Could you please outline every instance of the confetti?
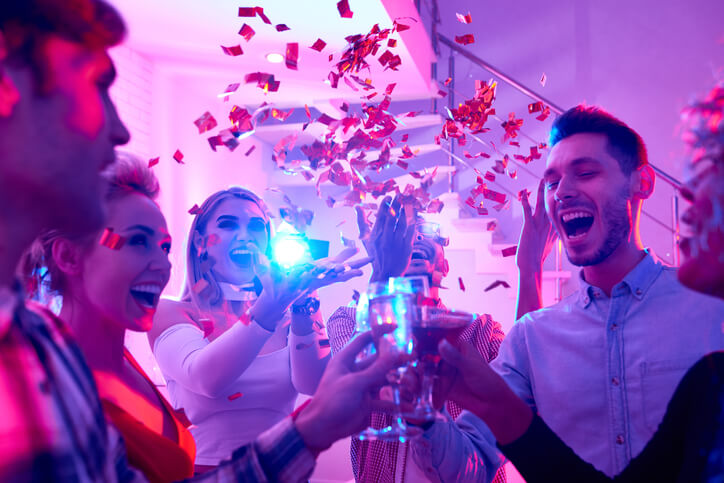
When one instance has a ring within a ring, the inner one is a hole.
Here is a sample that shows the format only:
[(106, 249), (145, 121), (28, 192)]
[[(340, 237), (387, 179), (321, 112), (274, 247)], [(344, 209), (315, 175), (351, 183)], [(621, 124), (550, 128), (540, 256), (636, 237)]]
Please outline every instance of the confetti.
[(151, 168), (156, 165), (159, 164), (160, 158), (161, 157), (155, 157), (157, 158), (153, 158), (148, 161), (148, 167)]
[(512, 246), (502, 250), (502, 255), (503, 257), (507, 257), (515, 255), (517, 251), (517, 246)]
[(123, 246), (125, 244), (126, 238), (113, 232), (113, 228), (105, 228), (99, 240), (99, 244), (113, 250), (120, 250)]
[(244, 395), (240, 392), (238, 392), (228, 396), (228, 400), (231, 401), (233, 401), (243, 396)]
[(194, 293), (198, 294), (204, 290), (209, 286), (208, 282), (205, 279), (201, 278), (193, 285), (192, 290)]
[(248, 157), (256, 148), (256, 145), (252, 145), (245, 153), (244, 156)]
[(531, 192), (529, 190), (525, 189), (522, 190), (520, 190), (517, 195), (518, 201), (521, 201), (524, 196), (528, 200)]
[(501, 280), (497, 280), (484, 289), (484, 292), (487, 292), (499, 286), (503, 286), (505, 288), (510, 288), (510, 285), (505, 281)]
[(462, 45), (467, 45), (471, 44), (475, 42), (474, 35), (472, 34), (464, 34), (466, 35), (459, 36), (455, 36), (455, 42), (456, 42)]
[(485, 198), (498, 203), (503, 203), (505, 200), (505, 195), (486, 188), (483, 189), (483, 194), (484, 198)]
[(353, 17), (353, 13), (350, 9), (348, 2), (348, 0), (340, 0), (337, 4), (337, 8), (341, 17), (344, 18), (351, 18)]
[(495, 220), (491, 220), (493, 221), (488, 222), (487, 227), (487, 231), (494, 231), (497, 227), (497, 223)]
[(532, 114), (533, 113), (542, 111), (544, 106), (542, 102), (538, 101), (539, 102), (532, 103), (528, 105), (528, 112)]
[(286, 51), (285, 60), (286, 67), (292, 70), (297, 70), (298, 54), (298, 43), (294, 42), (295, 43), (287, 43), (286, 47)]
[(430, 202), (427, 207), (426, 210), (427, 213), (440, 213), (444, 207), (444, 203), (440, 200), (439, 199), (435, 199)]
[(211, 319), (207, 319), (203, 318), (199, 320), (200, 325), (201, 324), (204, 336), (204, 338), (206, 338), (212, 334), (214, 330), (215, 326), (214, 321)]
[(256, 14), (261, 18), (264, 23), (271, 25), (272, 22), (269, 19), (264, 13), (264, 9), (261, 7), (256, 6), (258, 7), (255, 7)]
[(173, 158), (176, 162), (180, 164), (184, 164), (183, 160), (184, 156), (182, 152), (181, 151), (177, 149), (173, 156)]
[(217, 126), (217, 122), (210, 112), (207, 111), (194, 121), (194, 123), (197, 127), (200, 134), (209, 131)]
[(285, 24), (279, 24), (275, 26), (275, 29), (278, 31), (276, 32), (281, 32), (290, 30), (290, 28)]
[(196, 204), (194, 204), (193, 207), (188, 210), (188, 213), (192, 215), (195, 215), (199, 213), (200, 211), (200, 207)]
[(550, 108), (547, 106), (545, 106), (540, 115), (535, 118), (540, 121), (544, 121), (550, 114)]
[(459, 287), (461, 291), (465, 291), (466, 289), (465, 285), (463, 281), (462, 277), (458, 277)]
[(260, 72), (256, 72), (245, 75), (245, 82), (247, 84), (256, 82), (257, 86), (266, 92), (275, 92), (278, 90), (280, 82), (275, 80), (274, 75), (272, 74)]
[(244, 38), (247, 42), (251, 40), (251, 38), (255, 35), (255, 31), (247, 24), (245, 22), (239, 31), (238, 34)]
[(545, 73), (543, 73), (540, 79), (540, 83), (542, 87), (545, 87), (547, 81), (547, 77)]
[(396, 47), (397, 43), (397, 40), (393, 39), (389, 39), (387, 43), (387, 46), (391, 48), (392, 48)]
[(239, 7), (238, 12), (238, 16), (241, 17), (255, 17), (256, 15), (256, 9), (253, 7)]
[(319, 52), (321, 52), (324, 48), (326, 46), (326, 42), (324, 41), (320, 38), (318, 38), (310, 48)]
[(469, 12), (465, 15), (463, 15), (459, 13), (456, 13), (456, 18), (457, 16), (458, 21), (464, 24), (469, 24), (473, 21), (472, 20), (470, 12)]
[(236, 46), (227, 47), (225, 46), (221, 46), (222, 51), (227, 55), (232, 56), (238, 56), (243, 54), (243, 52), (240, 45), (236, 45)]

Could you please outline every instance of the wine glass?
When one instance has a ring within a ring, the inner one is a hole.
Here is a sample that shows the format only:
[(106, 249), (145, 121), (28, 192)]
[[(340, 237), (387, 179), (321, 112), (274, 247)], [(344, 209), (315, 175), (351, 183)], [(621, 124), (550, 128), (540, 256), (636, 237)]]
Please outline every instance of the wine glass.
[[(414, 302), (414, 293), (410, 281), (401, 277), (388, 279), (384, 282), (374, 282), (370, 284), (366, 293), (360, 297), (357, 310), (357, 331), (371, 330), (375, 346), (384, 339), (393, 351), (401, 355), (410, 356), (413, 351), (412, 327), (417, 314)], [(407, 442), (411, 437), (421, 433), (421, 429), (407, 425), (402, 417), (400, 407), (400, 391), (399, 384), (404, 368), (398, 368), (391, 373), (389, 378), (391, 385), (395, 411), (391, 425), (380, 429), (369, 427), (358, 435), (360, 440), (373, 440)], [(372, 354), (373, 350), (368, 349), (367, 355)], [(391, 326), (395, 326), (393, 330), (389, 330)]]
[(414, 320), (412, 329), (415, 347), (417, 352), (417, 365), (422, 367), (422, 377), (416, 406), (411, 410), (404, 413), (404, 417), (414, 421), (432, 421), (441, 416), (434, 407), (433, 400), (433, 394), (434, 378), (441, 358), (438, 349), (438, 344), (444, 339), (448, 340), (451, 344), (455, 344), (460, 335), (475, 319), (476, 315), (461, 311), (447, 309), (440, 307), (422, 306), (418, 308), (420, 316)]

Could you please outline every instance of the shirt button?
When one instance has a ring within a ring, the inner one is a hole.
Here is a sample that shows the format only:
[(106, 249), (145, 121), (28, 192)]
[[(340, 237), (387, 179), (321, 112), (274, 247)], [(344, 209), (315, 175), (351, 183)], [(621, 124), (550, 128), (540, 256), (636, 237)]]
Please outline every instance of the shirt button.
[(622, 435), (618, 435), (616, 438), (616, 443), (620, 445), (624, 444), (624, 436)]
[(614, 386), (619, 386), (620, 382), (618, 378), (617, 377), (613, 377), (611, 381)]

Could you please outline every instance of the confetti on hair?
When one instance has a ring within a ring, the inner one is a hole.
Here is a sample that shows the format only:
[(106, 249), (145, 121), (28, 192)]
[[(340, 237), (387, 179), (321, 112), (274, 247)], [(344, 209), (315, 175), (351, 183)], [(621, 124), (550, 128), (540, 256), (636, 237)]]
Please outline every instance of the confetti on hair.
[(256, 148), (256, 145), (252, 145), (245, 153), (244, 156), (248, 157)]
[(508, 247), (502, 250), (502, 255), (503, 257), (507, 257), (515, 255), (517, 251), (517, 246), (513, 245), (515, 246)]
[(459, 13), (456, 13), (457, 20), (462, 23), (465, 24), (469, 24), (472, 22), (472, 18), (470, 12), (469, 12), (465, 15), (463, 15)]
[(281, 32), (290, 30), (290, 28), (285, 24), (277, 24), (274, 28), (278, 31), (276, 32)]
[(113, 228), (105, 228), (99, 240), (99, 244), (108, 248), (112, 250), (120, 250), (126, 242), (126, 238), (113, 232)]
[(197, 214), (201, 211), (199, 206), (196, 204), (194, 204), (193, 207), (188, 210), (188, 213), (192, 215), (196, 215)]
[(337, 8), (341, 17), (344, 18), (351, 18), (353, 17), (353, 13), (350, 9), (349, 5), (348, 0), (340, 0), (337, 4)]
[(216, 127), (217, 126), (217, 122), (211, 113), (207, 111), (208, 112), (203, 113), (199, 118), (194, 121), (194, 123), (198, 129), (200, 135)]
[(496, 288), (499, 286), (501, 286), (505, 288), (510, 288), (510, 286), (506, 281), (502, 280), (496, 280), (483, 290), (485, 291), (483, 292), (487, 292)]
[(461, 291), (465, 291), (466, 289), (465, 285), (463, 281), (462, 277), (458, 277), (458, 279), (459, 287)]
[(244, 395), (240, 392), (238, 392), (228, 396), (228, 400), (231, 401), (233, 401), (237, 399), (242, 397)]
[(286, 48), (285, 61), (286, 67), (292, 70), (297, 70), (298, 58), (298, 43), (294, 42), (295, 43), (287, 43)]
[(243, 51), (240, 45), (235, 45), (237, 46), (232, 46), (228, 47), (224, 46), (221, 46), (222, 51), (227, 55), (232, 56), (238, 56), (243, 54)]
[(255, 30), (247, 24), (245, 22), (239, 31), (238, 34), (244, 38), (247, 42), (251, 40), (251, 39), (255, 34)]
[(157, 157), (150, 159), (148, 162), (148, 167), (151, 168), (156, 165), (159, 164), (160, 158), (161, 157)]
[(471, 44), (475, 42), (474, 35), (472, 34), (464, 34), (466, 35), (459, 36), (455, 36), (455, 42), (456, 42), (462, 45), (467, 45)]
[(173, 157), (173, 158), (177, 163), (181, 164), (185, 164), (183, 161), (184, 156), (182, 152), (181, 151), (177, 149), (174, 154)]
[(321, 52), (325, 47), (327, 45), (325, 41), (324, 41), (320, 38), (318, 38), (310, 48), (319, 52)]

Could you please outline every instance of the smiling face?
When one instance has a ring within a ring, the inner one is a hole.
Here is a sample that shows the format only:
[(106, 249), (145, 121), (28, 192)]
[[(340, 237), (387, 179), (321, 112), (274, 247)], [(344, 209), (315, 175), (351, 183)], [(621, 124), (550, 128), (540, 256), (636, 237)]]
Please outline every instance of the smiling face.
[(108, 90), (116, 74), (105, 48), (92, 49), (51, 34), (40, 47), (39, 54), (45, 61), (42, 79), (38, 80), (29, 66), (6, 65), (4, 73), (17, 89), (19, 97), (11, 112), (0, 120), (0, 152), (4, 160), (0, 169), (0, 188), (11, 191), (13, 196), (27, 201), (26, 207), (47, 226), (61, 229), (69, 233), (89, 233), (102, 227), (104, 213), (101, 201), (102, 185), (99, 173), (114, 160), (114, 146), (127, 143), (129, 135), (110, 99)]
[(688, 287), (703, 293), (724, 297), (724, 244), (724, 171), (722, 164), (707, 160), (703, 160), (696, 163), (694, 172), (691, 178), (681, 190), (681, 195), (691, 204), (681, 218), (683, 225), (680, 247), (683, 258), (678, 274), (680, 281)]
[(207, 254), (214, 262), (212, 271), (217, 281), (235, 284), (244, 284), (252, 281), (256, 275), (255, 271), (259, 254), (264, 254), (267, 250), (269, 236), (265, 216), (259, 206), (254, 201), (233, 197), (228, 197), (220, 202), (210, 214), (203, 235), (197, 235), (195, 242), (197, 246), (201, 244), (206, 247)]
[(570, 261), (575, 265), (582, 266), (596, 265), (604, 261), (622, 244), (630, 242), (633, 225), (630, 192), (630, 177), (624, 175), (618, 162), (607, 150), (607, 139), (604, 134), (578, 133), (563, 139), (552, 148), (544, 175), (546, 190), (546, 210), (565, 248)]
[(123, 245), (118, 251), (99, 244), (100, 234), (84, 257), (80, 281), (72, 284), (81, 287), (83, 302), (92, 305), (93, 309), (103, 317), (126, 329), (137, 331), (148, 331), (152, 326), (153, 317), (162, 292), (169, 279), (171, 265), (168, 258), (171, 242), (164, 218), (157, 205), (144, 194), (131, 193), (108, 202), (108, 213), (107, 226), (126, 239)]

